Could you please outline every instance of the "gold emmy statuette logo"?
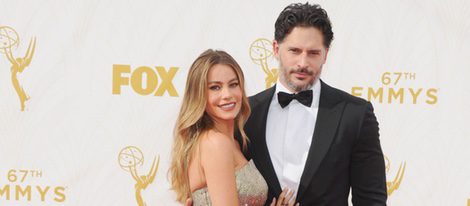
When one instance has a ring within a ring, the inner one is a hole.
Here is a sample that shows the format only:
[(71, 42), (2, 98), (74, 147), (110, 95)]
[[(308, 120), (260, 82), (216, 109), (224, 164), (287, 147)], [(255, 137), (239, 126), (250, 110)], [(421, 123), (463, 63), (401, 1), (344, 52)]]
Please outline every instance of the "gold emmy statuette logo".
[(142, 166), (144, 161), (144, 157), (142, 152), (139, 148), (132, 146), (127, 146), (121, 150), (118, 157), (118, 161), (121, 168), (126, 171), (130, 173), (132, 177), (136, 182), (135, 187), (135, 191), (136, 200), (139, 206), (147, 206), (143, 199), (141, 195), (141, 191), (154, 181), (159, 164), (159, 156), (157, 161), (157, 158), (155, 157), (150, 170), (146, 175), (139, 175), (137, 168), (137, 166)]
[[(387, 192), (388, 196), (391, 196), (392, 193), (399, 188), (400, 185), (404, 176), (404, 174), (406, 166), (406, 162), (402, 162), (400, 165), (398, 170), (393, 180), (391, 181), (387, 181)], [(388, 176), (391, 164), (388, 158), (389, 157), (383, 156), (385, 157), (386, 169), (387, 176)]]
[(28, 67), (30, 64), (34, 54), (36, 42), (36, 38), (31, 38), (28, 48), (24, 57), (19, 57), (15, 58), (11, 50), (18, 48), (20, 40), (19, 36), (15, 30), (10, 27), (6, 26), (0, 26), (0, 52), (3, 53), (11, 64), (11, 78), (13, 86), (20, 100), (21, 107), (21, 111), (24, 111), (25, 107), (25, 102), (31, 98), (26, 94), (26, 93), (20, 84), (17, 77), (18, 73), (22, 73), (26, 67)]
[(249, 53), (252, 60), (255, 64), (260, 65), (263, 72), (267, 75), (265, 79), (266, 87), (267, 88), (271, 87), (271, 86), (277, 82), (278, 74), (278, 69), (274, 68), (270, 69), (268, 65), (268, 61), (267, 61), (269, 57), (273, 56), (272, 45), (272, 44), (269, 40), (264, 38), (261, 38), (256, 40), (250, 45), (250, 49)]

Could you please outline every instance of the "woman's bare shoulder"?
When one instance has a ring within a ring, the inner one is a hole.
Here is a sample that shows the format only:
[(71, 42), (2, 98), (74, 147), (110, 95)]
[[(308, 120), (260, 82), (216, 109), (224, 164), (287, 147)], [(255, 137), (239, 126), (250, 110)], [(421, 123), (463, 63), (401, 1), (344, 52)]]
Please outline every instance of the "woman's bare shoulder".
[(214, 130), (209, 130), (202, 134), (201, 136), (200, 143), (199, 141), (200, 146), (201, 158), (204, 159), (211, 159), (215, 156), (221, 155), (222, 157), (219, 156), (218, 158), (233, 158), (233, 139), (232, 141), (230, 137)]

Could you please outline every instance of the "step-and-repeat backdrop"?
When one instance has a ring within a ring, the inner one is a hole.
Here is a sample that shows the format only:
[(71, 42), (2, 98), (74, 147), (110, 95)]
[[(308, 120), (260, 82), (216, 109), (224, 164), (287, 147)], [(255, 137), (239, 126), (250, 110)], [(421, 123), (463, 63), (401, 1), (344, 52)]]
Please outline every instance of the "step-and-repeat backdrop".
[[(76, 1), (0, 1), (0, 205), (98, 206), (109, 205), (179, 205), (169, 187), (168, 172), (173, 128), (182, 98), (188, 68), (194, 59), (207, 48), (227, 50), (241, 64), (246, 76), (248, 93), (252, 95), (276, 83), (278, 64), (272, 55), (271, 42), (273, 38), (274, 23), (279, 13), (291, 1), (220, 1), (210, 0), (188, 1), (179, 0), (165, 1), (90, 0)], [(329, 12), (335, 36), (322, 77), (325, 82), (372, 102), (380, 124), (381, 141), (386, 162), (389, 205), (456, 205), (470, 205), (470, 131), (469, 127), (470, 77), (470, 1), (382, 1), (365, 0), (361, 1), (317, 1)]]

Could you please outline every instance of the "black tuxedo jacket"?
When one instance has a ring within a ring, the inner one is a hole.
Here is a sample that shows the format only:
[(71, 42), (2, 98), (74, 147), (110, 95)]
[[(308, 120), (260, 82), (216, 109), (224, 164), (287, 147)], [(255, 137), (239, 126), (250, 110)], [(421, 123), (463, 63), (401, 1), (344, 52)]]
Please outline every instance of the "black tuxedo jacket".
[[(385, 205), (387, 197), (384, 159), (380, 145), (377, 121), (371, 103), (329, 86), (321, 81), (321, 93), (317, 119), (311, 145), (309, 151), (307, 161), (302, 174), (296, 202), (300, 202), (300, 206), (331, 206), (347, 206), (350, 189), (352, 187), (352, 201), (354, 205), (366, 206)], [(281, 192), (281, 187), (274, 170), (266, 143), (266, 123), (269, 106), (275, 91), (275, 86), (249, 98), (252, 112), (245, 126), (245, 131), (250, 140), (245, 154), (248, 159), (253, 159), (257, 167), (269, 186), (269, 193), (266, 205), (269, 205), (273, 198), (278, 197)]]

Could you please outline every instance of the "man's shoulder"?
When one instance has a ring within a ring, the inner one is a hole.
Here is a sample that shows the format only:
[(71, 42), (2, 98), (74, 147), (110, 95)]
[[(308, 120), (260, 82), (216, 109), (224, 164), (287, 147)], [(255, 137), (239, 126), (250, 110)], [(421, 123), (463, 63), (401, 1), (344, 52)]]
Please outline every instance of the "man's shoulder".
[(368, 103), (368, 101), (362, 98), (355, 96), (352, 95), (342, 90), (331, 86), (327, 84), (322, 81), (322, 92), (321, 96), (329, 96), (329, 98), (332, 98), (338, 101), (347, 102), (345, 103), (350, 103), (354, 104), (363, 105)]
[(254, 95), (249, 97), (250, 106), (253, 107), (258, 105), (267, 101), (271, 101), (273, 95), (275, 90), (275, 86), (273, 86), (258, 93)]

